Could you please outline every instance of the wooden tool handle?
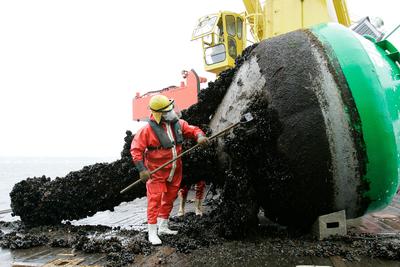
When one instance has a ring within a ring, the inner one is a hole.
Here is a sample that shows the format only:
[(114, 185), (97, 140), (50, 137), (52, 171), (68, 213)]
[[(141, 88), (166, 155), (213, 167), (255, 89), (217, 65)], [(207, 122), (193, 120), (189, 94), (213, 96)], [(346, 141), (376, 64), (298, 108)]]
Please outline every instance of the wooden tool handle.
[[(155, 173), (169, 164), (175, 161), (184, 155), (195, 149), (201, 145), (199, 144), (197, 144), (195, 145), (189, 149), (183, 152), (176, 157), (168, 161), (157, 168), (150, 172), (150, 175)], [(227, 131), (235, 127), (239, 124), (240, 124), (240, 121), (236, 123), (213, 135), (208, 139), (210, 140), (214, 139), (217, 137), (221, 135)], [(127, 191), (131, 188), (140, 183), (142, 181), (139, 179), (127, 187), (120, 191), (121, 194)]]

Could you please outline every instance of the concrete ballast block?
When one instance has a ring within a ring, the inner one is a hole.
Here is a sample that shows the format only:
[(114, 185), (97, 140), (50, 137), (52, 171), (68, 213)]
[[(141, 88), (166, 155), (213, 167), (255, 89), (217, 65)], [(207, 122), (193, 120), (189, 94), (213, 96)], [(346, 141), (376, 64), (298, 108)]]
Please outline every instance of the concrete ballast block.
[(338, 235), (342, 236), (347, 235), (346, 216), (345, 210), (341, 210), (341, 211), (319, 216), (313, 226), (313, 234), (319, 238), (320, 241), (330, 236), (334, 235)]

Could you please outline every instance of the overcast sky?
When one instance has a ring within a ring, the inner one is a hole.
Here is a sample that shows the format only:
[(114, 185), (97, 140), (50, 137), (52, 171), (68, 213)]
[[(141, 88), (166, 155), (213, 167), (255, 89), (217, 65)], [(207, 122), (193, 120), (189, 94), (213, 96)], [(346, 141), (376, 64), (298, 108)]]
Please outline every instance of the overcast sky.
[[(241, 12), (244, 8), (241, 0), (162, 1), (86, 0), (0, 0), (0, 156), (97, 156), (118, 158), (122, 147), (126, 129), (136, 130), (138, 126), (131, 118), (131, 103), (136, 91), (145, 92), (179, 84), (181, 69), (193, 69), (210, 80), (215, 76), (204, 72), (200, 42), (190, 42), (191, 32), (199, 17), (222, 10)], [(369, 15), (384, 18), (386, 31), (390, 31), (400, 22), (398, 12), (400, 6), (397, 0), (366, 1), (362, 0), (348, 0), (348, 8), (353, 20)], [(400, 47), (400, 33), (391, 38)]]

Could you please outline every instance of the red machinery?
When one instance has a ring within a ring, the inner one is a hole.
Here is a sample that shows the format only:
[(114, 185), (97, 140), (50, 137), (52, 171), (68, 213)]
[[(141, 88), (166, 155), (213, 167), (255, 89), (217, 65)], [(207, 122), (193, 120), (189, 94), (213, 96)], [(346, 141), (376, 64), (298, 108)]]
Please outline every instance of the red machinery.
[(166, 88), (159, 90), (153, 91), (149, 91), (141, 96), (138, 92), (133, 100), (133, 120), (139, 121), (148, 119), (150, 112), (148, 106), (149, 101), (152, 96), (158, 94), (162, 94), (170, 98), (175, 100), (175, 104), (179, 110), (185, 109), (198, 102), (198, 94), (200, 91), (200, 84), (207, 82), (207, 79), (203, 77), (199, 77), (194, 70), (187, 71), (183, 69), (182, 76), (185, 80), (181, 82), (180, 86), (170, 86)]

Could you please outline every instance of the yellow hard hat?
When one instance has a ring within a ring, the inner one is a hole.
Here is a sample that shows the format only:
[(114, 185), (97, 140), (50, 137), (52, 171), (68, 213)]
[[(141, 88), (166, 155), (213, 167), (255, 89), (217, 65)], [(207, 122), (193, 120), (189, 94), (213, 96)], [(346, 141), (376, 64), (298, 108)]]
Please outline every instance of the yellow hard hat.
[(169, 100), (166, 96), (159, 94), (160, 95), (155, 95), (150, 99), (149, 103), (149, 107), (157, 123), (160, 123), (162, 115), (162, 112), (164, 112), (172, 110), (174, 106), (173, 107), (174, 100)]

